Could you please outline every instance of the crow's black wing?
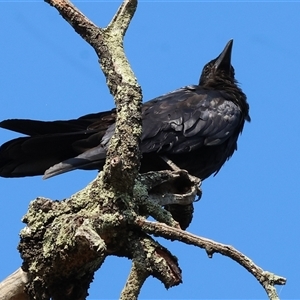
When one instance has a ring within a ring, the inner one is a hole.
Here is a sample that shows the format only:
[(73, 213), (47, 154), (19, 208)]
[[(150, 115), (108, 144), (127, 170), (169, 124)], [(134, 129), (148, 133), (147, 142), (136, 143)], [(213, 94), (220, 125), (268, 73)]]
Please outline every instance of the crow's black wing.
[[(96, 169), (101, 170), (105, 162), (107, 146), (114, 132), (115, 128), (115, 122), (109, 126), (106, 127), (106, 131), (101, 133), (100, 137), (98, 132), (93, 135), (97, 134), (97, 143), (92, 146), (89, 144), (90, 147), (83, 151), (77, 156), (69, 156), (67, 160), (62, 160), (45, 171), (43, 179), (45, 179), (61, 174), (77, 169), (82, 169), (89, 170)], [(98, 130), (100, 125), (97, 125), (97, 121), (90, 125), (90, 130)], [(83, 143), (85, 140), (80, 141)]]
[(203, 146), (210, 146), (222, 144), (226, 140), (236, 131), (239, 124), (242, 120), (240, 108), (232, 102), (229, 95), (222, 91), (212, 90), (207, 90), (198, 86), (187, 86), (143, 104), (143, 130), (141, 147), (143, 153), (155, 152), (175, 154), (186, 153), (197, 149)]
[[(238, 107), (232, 101), (226, 100), (226, 96), (223, 92), (211, 90), (206, 90), (198, 86), (187, 86), (152, 100), (143, 104), (142, 112), (143, 128), (143, 132), (141, 140), (141, 149), (143, 154), (150, 153), (176, 154), (187, 153), (203, 146), (211, 146), (221, 144), (232, 135), (241, 119), (241, 113)], [(76, 169), (92, 169), (103, 165), (105, 158), (107, 145), (114, 132), (114, 123), (108, 129), (102, 139), (101, 144), (77, 156), (61, 162), (48, 169), (45, 173), (44, 178), (48, 178), (60, 174)]]

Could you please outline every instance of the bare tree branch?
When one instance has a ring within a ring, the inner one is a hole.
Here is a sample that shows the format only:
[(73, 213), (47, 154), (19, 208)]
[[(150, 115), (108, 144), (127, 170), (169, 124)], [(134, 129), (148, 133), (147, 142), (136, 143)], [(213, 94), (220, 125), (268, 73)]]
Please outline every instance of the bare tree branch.
[(279, 298), (274, 285), (285, 285), (287, 279), (264, 270), (258, 266), (249, 258), (231, 246), (227, 245), (205, 238), (197, 236), (177, 228), (171, 227), (165, 224), (152, 222), (142, 218), (138, 218), (135, 223), (149, 234), (154, 234), (172, 240), (176, 240), (205, 249), (210, 259), (214, 253), (219, 253), (232, 259), (249, 271), (259, 282), (263, 287), (268, 295), (269, 299), (275, 300)]
[(24, 292), (24, 287), (27, 282), (28, 282), (27, 273), (26, 273), (20, 268), (17, 270), (5, 279), (0, 283), (0, 300), (29, 300), (29, 296)]

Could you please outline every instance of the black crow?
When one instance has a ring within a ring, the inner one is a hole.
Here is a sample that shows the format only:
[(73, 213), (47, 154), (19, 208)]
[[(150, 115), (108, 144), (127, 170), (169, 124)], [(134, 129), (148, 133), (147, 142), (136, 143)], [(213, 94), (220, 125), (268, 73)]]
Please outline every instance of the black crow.
[[(231, 55), (233, 42), (231, 39), (219, 56), (208, 63), (204, 67), (198, 85), (189, 85), (166, 94), (144, 103), (142, 107), (143, 132), (141, 138), (141, 149), (143, 156), (141, 163), (141, 172), (164, 169), (168, 168), (161, 156), (167, 157), (180, 168), (203, 180), (219, 171), (222, 166), (232, 155), (237, 148), (237, 139), (243, 129), (245, 120), (250, 121), (249, 108), (245, 95), (237, 84), (234, 75), (234, 69), (231, 64)], [(109, 111), (86, 115), (77, 119), (62, 121), (47, 122), (31, 120), (11, 119), (0, 122), (0, 127), (27, 135), (7, 142), (0, 147), (0, 177), (18, 177), (42, 175), (46, 178), (76, 169), (96, 169), (101, 170), (105, 162), (107, 146), (114, 131), (116, 113), (114, 109)]]

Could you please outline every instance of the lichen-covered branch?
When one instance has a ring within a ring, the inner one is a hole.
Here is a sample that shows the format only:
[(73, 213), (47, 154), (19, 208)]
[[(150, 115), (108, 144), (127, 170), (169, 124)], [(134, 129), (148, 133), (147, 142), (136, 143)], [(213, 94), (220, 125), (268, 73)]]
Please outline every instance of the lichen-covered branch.
[(286, 278), (274, 274), (264, 270), (258, 266), (248, 257), (231, 246), (220, 243), (209, 239), (194, 235), (188, 232), (160, 223), (151, 222), (143, 218), (138, 218), (135, 223), (146, 232), (150, 234), (154, 234), (172, 240), (176, 240), (205, 249), (211, 259), (214, 253), (219, 253), (232, 259), (249, 271), (260, 283), (268, 294), (269, 299), (275, 300), (279, 299), (274, 285), (284, 285), (286, 282)]
[(145, 267), (134, 260), (133, 260), (130, 272), (128, 278), (124, 287), (121, 293), (120, 300), (124, 300), (131, 299), (133, 300), (138, 299), (138, 296), (143, 285), (145, 281), (150, 275), (146, 269), (143, 268)]
[[(162, 281), (166, 288), (168, 288), (180, 284), (182, 280), (181, 271), (178, 265), (178, 259), (168, 251), (165, 247), (161, 246), (158, 242), (154, 240), (148, 235), (142, 232), (132, 231), (129, 236), (127, 246), (133, 262), (135, 268), (143, 270), (143, 277), (150, 275)], [(138, 271), (134, 271), (131, 268), (131, 278)], [(139, 280), (135, 280), (137, 285), (141, 283), (141, 279)], [(122, 293), (125, 294), (127, 285), (124, 289)]]
[(63, 17), (94, 49), (98, 56), (101, 67), (106, 78), (109, 89), (115, 99), (117, 112), (117, 117), (115, 133), (111, 140), (107, 155), (106, 164), (102, 173), (102, 178), (106, 189), (114, 189), (122, 193), (132, 190), (138, 171), (140, 163), (139, 139), (142, 131), (141, 122), (141, 102), (142, 98), (141, 89), (136, 79), (124, 52), (123, 45), (123, 37), (135, 12), (137, 4), (137, 0), (125, 0), (122, 4), (110, 23), (106, 28), (99, 28), (85, 16), (73, 5), (69, 1), (59, 0), (44, 0), (56, 8)]
[[(41, 197), (31, 202), (29, 209), (23, 220), (27, 225), (21, 232), (21, 240), (19, 247), (24, 262), (22, 269), (28, 273), (29, 282), (26, 286), (26, 291), (32, 298), (45, 299), (85, 299), (94, 273), (102, 264), (108, 255), (124, 256), (133, 260), (135, 267), (139, 266), (141, 270), (136, 275), (143, 276), (127, 285), (122, 294), (136, 294), (141, 288), (132, 284), (141, 284), (146, 273), (158, 278), (168, 287), (181, 283), (181, 273), (177, 261), (171, 253), (138, 228), (133, 232), (132, 227), (139, 215), (152, 214), (161, 221), (178, 227), (169, 213), (164, 210), (159, 203), (151, 203), (151, 199), (145, 191), (150, 191), (153, 186), (149, 176), (155, 181), (155, 187), (179, 177), (177, 172), (158, 172), (158, 177), (154, 178), (154, 173), (141, 175), (137, 178), (132, 199), (132, 207), (137, 206), (138, 214), (132, 209), (123, 204), (122, 200), (108, 202), (105, 196), (101, 195), (101, 181), (96, 179), (85, 188), (64, 201), (54, 201)], [(142, 178), (151, 186), (141, 185)], [(133, 280), (133, 272), (129, 280)]]
[(128, 279), (122, 292), (120, 299), (136, 299), (144, 282), (150, 275), (157, 278), (163, 282), (166, 288), (168, 288), (179, 284), (182, 282), (181, 271), (179, 267), (177, 258), (171, 254), (168, 250), (155, 241), (149, 236), (143, 233), (139, 234), (136, 232), (131, 232), (128, 244), (128, 249), (132, 257), (132, 265)]

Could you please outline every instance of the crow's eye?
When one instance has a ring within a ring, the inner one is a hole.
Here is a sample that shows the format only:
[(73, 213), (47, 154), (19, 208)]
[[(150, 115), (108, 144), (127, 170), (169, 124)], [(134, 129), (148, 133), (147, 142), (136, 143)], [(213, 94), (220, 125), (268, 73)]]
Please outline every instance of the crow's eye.
[(231, 65), (231, 71), (230, 69), (231, 75), (233, 78), (235, 75), (235, 71), (233, 67)]

